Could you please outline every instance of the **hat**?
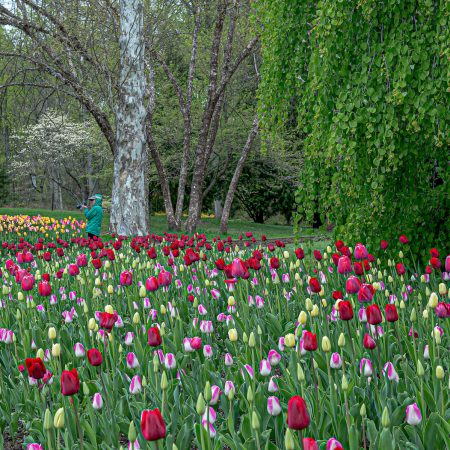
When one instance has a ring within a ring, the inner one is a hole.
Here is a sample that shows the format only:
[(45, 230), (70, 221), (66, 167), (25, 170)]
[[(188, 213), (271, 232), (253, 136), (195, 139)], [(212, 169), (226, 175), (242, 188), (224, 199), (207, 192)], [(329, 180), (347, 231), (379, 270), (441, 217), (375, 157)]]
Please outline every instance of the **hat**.
[(95, 200), (96, 198), (95, 194), (94, 196), (93, 194), (92, 196), (87, 199), (90, 200)]

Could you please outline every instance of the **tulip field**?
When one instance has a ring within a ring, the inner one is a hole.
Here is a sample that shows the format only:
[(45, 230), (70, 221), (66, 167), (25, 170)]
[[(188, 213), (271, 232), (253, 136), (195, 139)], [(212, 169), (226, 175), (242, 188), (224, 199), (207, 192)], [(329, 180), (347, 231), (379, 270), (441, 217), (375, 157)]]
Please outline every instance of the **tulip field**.
[(397, 449), (442, 450), (450, 448), (450, 397), (449, 393), (450, 333), (450, 257), (443, 248), (423, 248), (423, 259), (413, 258), (406, 235), (393, 242), (381, 241), (375, 249), (360, 243), (330, 242), (327, 251), (292, 245), (243, 232), (239, 239), (164, 234), (133, 238), (114, 235), (103, 240), (87, 240), (83, 223), (72, 218), (53, 220), (38, 216), (0, 216), (0, 273), (1, 279), (0, 322), (0, 448), (56, 449), (223, 449), (384, 450)]

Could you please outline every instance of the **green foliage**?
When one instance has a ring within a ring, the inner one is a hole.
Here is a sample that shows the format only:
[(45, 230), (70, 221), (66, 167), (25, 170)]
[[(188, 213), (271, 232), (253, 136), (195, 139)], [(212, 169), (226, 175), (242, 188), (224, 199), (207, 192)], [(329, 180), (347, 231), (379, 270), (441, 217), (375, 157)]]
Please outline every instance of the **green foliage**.
[(323, 218), (336, 223), (335, 234), (351, 241), (362, 240), (378, 244), (380, 238), (395, 239), (403, 232), (411, 239), (413, 250), (438, 242), (450, 234), (449, 222), (448, 109), (449, 36), (447, 3), (442, 0), (403, 1), (398, 0), (357, 2), (325, 0), (314, 2), (260, 1), (260, 13), (264, 21), (262, 82), (259, 96), (260, 108), (265, 114), (263, 130), (267, 138), (280, 135), (288, 128), (293, 100), (296, 105), (298, 127), (304, 135), (302, 142), (302, 170), (296, 198), (298, 206), (297, 222), (304, 219), (311, 221), (317, 204)]
[(0, 166), (0, 205), (2, 206), (6, 204), (8, 200), (9, 194), (9, 181), (3, 163), (1, 163)]
[(263, 223), (270, 217), (277, 214), (282, 214), (285, 218), (288, 224), (292, 217), (294, 201), (294, 187), (292, 181), (284, 175), (282, 170), (271, 157), (265, 158), (259, 157), (250, 159), (243, 170), (236, 193), (236, 196), (242, 206), (253, 220), (258, 223)]

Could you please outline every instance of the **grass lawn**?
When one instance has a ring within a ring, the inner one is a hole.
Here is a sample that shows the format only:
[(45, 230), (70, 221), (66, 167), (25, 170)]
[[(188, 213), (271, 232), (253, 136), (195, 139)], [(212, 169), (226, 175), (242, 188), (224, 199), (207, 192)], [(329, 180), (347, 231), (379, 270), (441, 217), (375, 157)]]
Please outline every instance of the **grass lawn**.
[[(294, 236), (293, 228), (288, 226), (269, 224), (259, 224), (249, 221), (234, 219), (229, 220), (228, 234), (235, 238), (247, 231), (251, 231), (257, 239), (263, 234), (272, 239), (277, 238), (288, 238)], [(84, 215), (79, 210), (65, 211), (54, 211), (42, 209), (18, 208), (0, 208), (0, 214), (15, 215), (23, 214), (32, 216), (39, 215), (61, 219), (70, 216), (77, 219), (83, 219)], [(220, 222), (216, 219), (212, 218), (203, 218), (198, 228), (198, 233), (205, 233), (208, 239), (219, 235)], [(162, 215), (153, 215), (150, 219), (150, 233), (161, 234), (167, 229), (167, 224), (166, 217)], [(305, 228), (301, 236), (323, 236), (324, 240), (328, 240), (330, 234), (325, 231), (320, 231), (309, 228)], [(109, 215), (105, 214), (102, 226), (102, 233), (107, 234), (109, 223)]]

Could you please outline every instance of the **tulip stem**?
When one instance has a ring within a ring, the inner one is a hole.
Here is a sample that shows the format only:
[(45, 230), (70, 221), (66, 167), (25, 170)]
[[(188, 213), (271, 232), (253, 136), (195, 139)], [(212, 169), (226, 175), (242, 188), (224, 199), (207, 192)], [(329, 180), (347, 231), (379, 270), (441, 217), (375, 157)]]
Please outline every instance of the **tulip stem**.
[(363, 441), (363, 446), (364, 450), (366, 450), (366, 442), (365, 429), (364, 416), (362, 419), (362, 427), (363, 439), (362, 437)]
[(72, 405), (74, 411), (75, 421), (76, 422), (79, 435), (80, 443), (80, 450), (83, 450), (84, 448), (84, 444), (83, 435), (77, 411), (75, 403), (73, 400), (73, 398), (70, 398), (70, 402)]
[(50, 429), (45, 430), (47, 431), (48, 450), (52, 450), (53, 446), (52, 447), (52, 442)]
[(352, 351), (353, 361), (357, 360), (356, 359), (355, 355), (355, 351), (353, 342), (352, 335), (350, 328), (350, 324), (348, 320), (345, 322), (347, 323), (348, 333), (349, 339), (351, 343)]
[(310, 352), (311, 354), (311, 362), (313, 375), (314, 381), (315, 393), (316, 407), (316, 411), (319, 411), (318, 389), (317, 379), (314, 364), (314, 359), (312, 355), (312, 352)]
[(105, 398), (105, 402), (111, 419), (111, 422), (114, 423), (113, 417), (112, 415), (112, 411), (110, 407), (107, 392), (106, 387), (104, 381), (102, 372), (100, 368), (99, 367), (99, 371), (101, 383), (102, 385)]
[(56, 446), (57, 450), (60, 450), (60, 432), (59, 428), (57, 428), (56, 433)]
[(301, 450), (305, 450), (304, 449), (303, 441), (302, 430), (298, 430), (299, 439), (300, 447)]

